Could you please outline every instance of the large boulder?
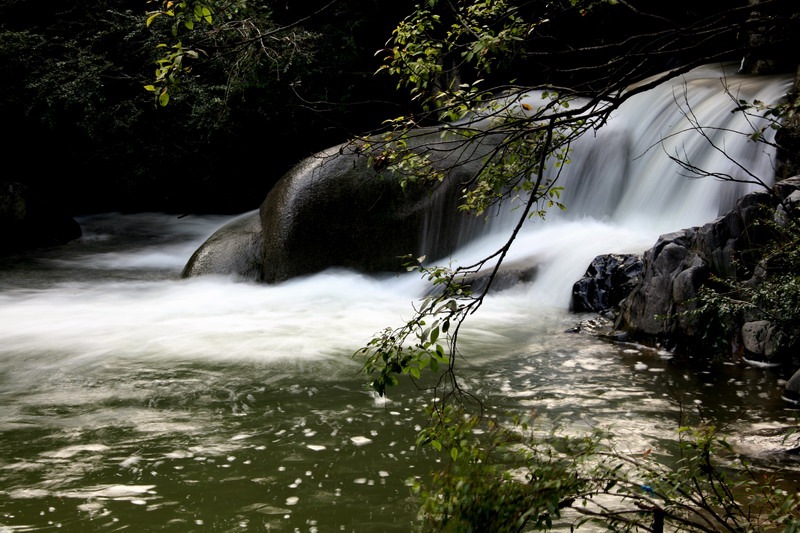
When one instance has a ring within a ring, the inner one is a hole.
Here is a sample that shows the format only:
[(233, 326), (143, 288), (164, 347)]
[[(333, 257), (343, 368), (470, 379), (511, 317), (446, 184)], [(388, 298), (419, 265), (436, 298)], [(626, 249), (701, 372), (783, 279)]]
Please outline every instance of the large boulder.
[(479, 169), (482, 145), (457, 139), (444, 139), (439, 131), (419, 131), (408, 141), (422, 153), (428, 154), (435, 167), (446, 172), (446, 178), (433, 189), (426, 183), (404, 181), (405, 176), (383, 167), (379, 149), (366, 149), (356, 144), (341, 145), (307, 158), (285, 175), (270, 192), (260, 207), (263, 236), (262, 279), (270, 283), (335, 267), (350, 268), (365, 272), (399, 271), (408, 255), (439, 258), (449, 255), (463, 240), (465, 227), (476, 224), (466, 215), (455, 210), (464, 183)]
[(800, 404), (800, 369), (794, 372), (794, 373), (784, 386), (784, 392), (783, 397), (788, 400), (794, 403)]
[[(465, 185), (481, 168), (485, 155), (498, 139), (483, 134), (479, 140), (439, 129), (420, 129), (402, 140), (402, 145), (388, 145), (383, 138), (340, 145), (311, 156), (294, 167), (271, 189), (256, 215), (250, 215), (219, 230), (194, 254), (184, 270), (185, 277), (210, 273), (238, 275), (271, 283), (336, 267), (349, 268), (364, 272), (395, 272), (401, 270), (409, 255), (441, 259), (481, 231), (482, 221), (456, 209)], [(388, 165), (385, 156), (392, 146), (413, 150), (444, 175), (436, 185), (407, 178), (419, 172), (412, 166), (404, 174)]]

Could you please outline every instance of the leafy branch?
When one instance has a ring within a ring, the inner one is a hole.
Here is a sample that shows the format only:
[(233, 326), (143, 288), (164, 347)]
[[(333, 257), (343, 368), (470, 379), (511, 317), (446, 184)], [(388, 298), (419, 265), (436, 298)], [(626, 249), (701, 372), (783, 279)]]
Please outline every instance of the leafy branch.
[(259, 64), (262, 56), (275, 65), (275, 75), (280, 76), (297, 58), (305, 55), (304, 45), (316, 37), (314, 33), (301, 29), (304, 23), (322, 14), (338, 1), (334, 0), (311, 13), (285, 24), (276, 24), (272, 12), (268, 7), (239, 0), (147, 0), (158, 7), (147, 15), (146, 26), (153, 29), (162, 20), (173, 42), (156, 45), (161, 54), (156, 60), (156, 68), (153, 83), (145, 85), (144, 89), (154, 94), (156, 105), (162, 107), (167, 106), (170, 100), (201, 58), (225, 59), (228, 76), (228, 88), (232, 86), (237, 77), (243, 76), (245, 67)]
[(798, 532), (800, 521), (798, 494), (783, 489), (785, 481), (777, 476), (767, 475), (743, 461), (716, 428), (707, 423), (677, 428), (677, 447), (673, 452), (652, 450), (619, 450), (614, 443), (618, 440), (612, 431), (596, 428), (584, 435), (566, 436), (557, 422), (545, 427), (534, 418), (513, 417), (509, 420), (468, 415), (452, 405), (443, 410), (444, 426), (422, 430), (417, 443), (428, 444), (444, 456), (443, 467), (426, 482), (411, 480), (412, 489), (423, 501), (420, 514), (428, 530), (516, 532), (553, 529), (557, 520), (568, 521), (574, 531), (589, 523), (609, 531), (681, 531), (703, 533), (762, 531)]
[[(546, 87), (535, 89), (516, 88), (492, 98), (469, 86), (462, 86), (454, 98), (437, 100), (450, 103), (436, 111), (440, 117), (453, 117), (459, 119), (438, 126), (442, 142), (420, 145), (416, 141), (432, 128), (418, 128), (420, 121), (414, 118), (401, 117), (389, 123), (389, 132), (356, 139), (357, 151), (366, 155), (374, 169), (393, 172), (403, 189), (416, 182), (435, 188), (452, 179), (458, 169), (474, 165), (478, 167), (456, 184), (461, 192), (459, 209), (480, 216), (488, 216), (509, 201), (518, 209), (517, 222), (505, 241), (496, 251), (474, 264), (455, 268), (423, 267), (421, 259), (409, 266), (429, 279), (435, 291), (414, 308), (414, 316), (399, 328), (386, 328), (355, 354), (365, 359), (364, 369), (371, 378), (372, 388), (382, 395), (404, 374), (418, 380), (427, 367), (440, 377), (434, 387), (435, 404), (443, 407), (451, 397), (466, 397), (456, 377), (455, 366), (460, 357), (458, 338), (463, 322), (481, 306), (510, 248), (526, 221), (533, 216), (544, 218), (549, 208), (566, 209), (559, 199), (561, 191), (558, 181), (563, 166), (569, 162), (570, 145), (576, 139), (603, 126), (612, 112), (633, 96), (681, 75), (689, 67), (681, 67), (665, 73), (630, 89), (593, 98), (581, 98)], [(470, 281), (485, 270), (487, 282), (474, 294), (470, 289)], [(477, 106), (464, 115), (464, 94), (469, 94), (478, 99)], [(439, 363), (446, 363), (440, 374)], [(541, 98), (531, 98), (537, 92)]]

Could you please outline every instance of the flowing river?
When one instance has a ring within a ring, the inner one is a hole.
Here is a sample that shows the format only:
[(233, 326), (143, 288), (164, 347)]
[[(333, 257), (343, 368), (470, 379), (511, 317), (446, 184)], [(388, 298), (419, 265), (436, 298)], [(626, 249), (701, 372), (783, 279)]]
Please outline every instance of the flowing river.
[[(399, 325), (426, 287), (415, 274), (370, 277), (337, 269), (271, 286), (216, 275), (182, 280), (179, 274), (192, 251), (231, 217), (109, 213), (79, 218), (84, 237), (63, 247), (0, 258), (0, 532), (35, 531), (330, 532), (407, 532), (413, 530), (417, 507), (407, 479), (426, 476), (440, 458), (413, 445), (429, 395), (404, 382), (382, 400), (369, 391), (355, 351), (384, 327)], [(467, 324), (461, 342), (463, 383), (495, 412), (535, 412), (545, 420), (563, 419), (573, 431), (613, 426), (623, 448), (633, 452), (662, 447), (674, 439), (683, 414), (700, 414), (726, 427), (738, 450), (766, 466), (800, 470), (778, 453), (771, 432), (796, 423), (797, 408), (781, 399), (784, 375), (778, 370), (731, 363), (689, 368), (663, 349), (611, 342), (568, 330), (585, 317), (568, 312), (568, 292), (596, 253), (642, 251), (653, 244), (659, 232), (697, 223), (690, 214), (644, 205), (650, 223), (635, 223), (638, 212), (627, 207), (643, 189), (639, 182), (628, 192), (617, 190), (614, 210), (540, 222), (515, 245), (522, 257), (535, 257), (542, 266), (537, 280), (492, 295)], [(492, 234), (462, 250), (464, 262), (496, 246)], [(701, 206), (694, 216), (714, 218), (716, 207)], [(708, 200), (696, 191), (679, 204)], [(786, 90), (786, 80), (778, 80), (773, 94)], [(589, 167), (606, 169), (595, 154)], [(598, 205), (594, 203), (576, 197), (572, 205)]]

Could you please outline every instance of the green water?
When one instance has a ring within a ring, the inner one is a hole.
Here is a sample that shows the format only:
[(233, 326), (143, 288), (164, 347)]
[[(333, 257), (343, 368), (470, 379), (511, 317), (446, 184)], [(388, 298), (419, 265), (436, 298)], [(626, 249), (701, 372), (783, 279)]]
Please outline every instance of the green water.
[[(155, 215), (149, 218), (112, 217), (86, 221), (86, 238), (66, 248), (3, 260), (0, 274), (0, 532), (32, 531), (317, 532), (409, 532), (416, 523), (416, 505), (406, 481), (413, 477), (425, 478), (440, 458), (413, 446), (429, 396), (407, 382), (382, 400), (369, 392), (352, 353), (374, 332), (408, 314), (412, 283), (371, 279), (338, 271), (279, 287), (256, 286), (232, 279), (179, 280), (177, 275), (189, 249), (219, 220), (175, 229), (176, 219)], [(565, 332), (578, 318), (560, 309), (540, 308), (525, 287), (493, 297), (464, 333), (463, 386), (485, 400), (491, 413), (537, 413), (543, 420), (562, 419), (573, 432), (613, 425), (623, 446), (634, 452), (669, 445), (683, 413), (702, 414), (725, 424), (738, 449), (766, 466), (799, 469), (777, 453), (779, 446), (764, 435), (794, 423), (797, 410), (780, 398), (783, 375), (774, 370), (729, 364), (710, 369), (687, 369), (666, 353), (637, 346), (608, 344), (586, 335)], [(138, 228), (136, 236), (109, 227)]]

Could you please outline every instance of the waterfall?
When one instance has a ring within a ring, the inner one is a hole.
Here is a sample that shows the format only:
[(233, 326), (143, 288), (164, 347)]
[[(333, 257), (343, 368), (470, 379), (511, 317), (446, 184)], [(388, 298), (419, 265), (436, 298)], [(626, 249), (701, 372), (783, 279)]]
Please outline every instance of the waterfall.
[[(531, 219), (513, 246), (508, 261), (520, 261), (536, 265), (539, 270), (532, 294), (540, 304), (568, 307), (572, 283), (578, 279), (595, 256), (604, 253), (640, 253), (654, 244), (660, 234), (710, 222), (731, 208), (739, 197), (759, 188), (746, 172), (768, 184), (774, 180), (775, 149), (767, 144), (751, 141), (747, 134), (766, 122), (749, 120), (741, 112), (733, 112), (740, 100), (776, 103), (784, 98), (791, 84), (790, 76), (757, 77), (736, 74), (734, 66), (706, 66), (631, 98), (614, 113), (608, 123), (593, 134), (588, 132), (573, 145), (570, 160), (559, 178), (567, 211), (550, 210), (545, 221)], [(461, 248), (451, 258), (461, 264), (467, 264), (496, 250), (508, 235), (510, 217), (504, 216), (488, 227), (486, 236)], [(673, 155), (704, 171), (752, 182), (745, 183), (689, 176), (669, 155)], [(693, 127), (690, 118), (705, 129), (707, 139)]]

